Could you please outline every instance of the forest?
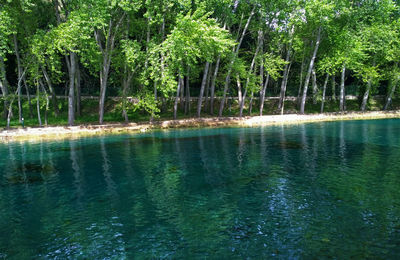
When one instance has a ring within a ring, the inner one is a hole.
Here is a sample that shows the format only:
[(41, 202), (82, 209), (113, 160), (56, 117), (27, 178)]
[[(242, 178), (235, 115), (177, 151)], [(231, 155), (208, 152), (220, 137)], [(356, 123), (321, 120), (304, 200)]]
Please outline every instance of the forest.
[[(108, 113), (115, 115), (111, 119), (127, 122), (145, 117), (153, 121), (163, 115), (168, 115), (172, 118), (221, 116), (232, 115), (232, 107), (236, 116), (291, 113), (342, 112), (351, 109), (363, 111), (378, 107), (382, 110), (393, 109), (393, 102), (398, 95), (400, 48), (400, 18), (399, 1), (385, 0), (149, 0), (0, 0), (0, 78), (2, 119), (4, 126), (17, 125), (29, 118), (41, 126), (63, 119), (68, 126), (83, 122), (88, 114), (95, 111), (97, 123), (101, 124), (109, 120)], [(349, 95), (357, 97), (351, 102), (345, 98)], [(271, 101), (266, 109), (266, 100)], [(376, 103), (375, 96), (381, 99)]]

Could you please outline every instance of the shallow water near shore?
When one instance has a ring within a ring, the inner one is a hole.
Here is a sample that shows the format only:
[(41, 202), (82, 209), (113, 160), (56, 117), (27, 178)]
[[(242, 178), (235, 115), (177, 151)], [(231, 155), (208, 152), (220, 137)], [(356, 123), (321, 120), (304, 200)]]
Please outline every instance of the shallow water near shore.
[(148, 258), (251, 258), (255, 259), (275, 257), (288, 258), (332, 257), (343, 258), (397, 258), (400, 253), (400, 119), (347, 121), (250, 128), (227, 128), (158, 131), (133, 135), (129, 134), (33, 143), (27, 142), (0, 144), (0, 258), (20, 259), (45, 258), (113, 258), (117, 259)]

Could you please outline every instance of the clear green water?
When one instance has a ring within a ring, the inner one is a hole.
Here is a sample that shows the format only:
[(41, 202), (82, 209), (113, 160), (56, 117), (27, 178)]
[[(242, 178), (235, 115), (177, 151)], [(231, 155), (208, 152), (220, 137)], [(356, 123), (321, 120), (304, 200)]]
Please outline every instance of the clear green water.
[(398, 258), (400, 254), (400, 120), (376, 120), (321, 123), (279, 127), (187, 130), (148, 133), (140, 135), (125, 135), (56, 142), (0, 144), (0, 258), (19, 259), (90, 258), (126, 259), (141, 258), (210, 258), (255, 259), (277, 257), (284, 258)]

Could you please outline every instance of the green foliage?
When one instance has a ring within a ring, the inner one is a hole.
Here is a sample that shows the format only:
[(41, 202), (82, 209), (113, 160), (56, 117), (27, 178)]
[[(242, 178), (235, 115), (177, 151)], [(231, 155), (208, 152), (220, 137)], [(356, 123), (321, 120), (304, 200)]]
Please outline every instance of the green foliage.
[[(146, 111), (153, 116), (159, 112), (161, 104), (154, 96), (170, 101), (177, 95), (178, 78), (189, 77), (191, 95), (198, 95), (205, 61), (209, 62), (214, 71), (219, 56), (219, 70), (215, 79), (217, 96), (224, 93), (221, 89), (227, 79), (228, 93), (232, 95), (236, 90), (234, 79), (238, 74), (243, 87), (257, 96), (262, 82), (268, 74), (278, 89), (288, 55), (291, 69), (287, 86), (289, 95), (296, 95), (300, 77), (303, 83), (315, 45), (317, 33), (321, 32), (320, 46), (315, 61), (319, 85), (323, 81), (322, 74), (338, 75), (345, 64), (347, 78), (355, 79), (354, 92), (361, 95), (366, 85), (372, 83), (372, 93), (387, 94), (391, 87), (382, 85), (387, 82), (396, 82), (399, 76), (400, 38), (400, 15), (398, 2), (390, 0), (380, 1), (312, 0), (271, 1), (263, 0), (236, 1), (224, 0), (134, 0), (70, 0), (66, 1), (0, 0), (0, 28), (1, 86), (10, 95), (4, 99), (9, 102), (15, 93), (18, 72), (15, 46), (18, 51), (22, 70), (26, 72), (22, 81), (28, 83), (28, 88), (32, 93), (38, 81), (47, 82), (43, 74), (47, 74), (56, 94), (66, 93), (65, 86), (69, 79), (66, 59), (71, 53), (75, 53), (81, 73), (82, 90), (91, 95), (99, 94), (99, 78), (107, 77), (107, 84), (112, 91), (106, 95), (132, 96), (140, 101), (128, 107), (130, 114)], [(248, 20), (249, 24), (237, 54), (235, 49)], [(279, 91), (268, 86), (268, 95), (277, 95)], [(256, 63), (251, 69), (253, 57)], [(211, 70), (210, 83), (214, 76)]]

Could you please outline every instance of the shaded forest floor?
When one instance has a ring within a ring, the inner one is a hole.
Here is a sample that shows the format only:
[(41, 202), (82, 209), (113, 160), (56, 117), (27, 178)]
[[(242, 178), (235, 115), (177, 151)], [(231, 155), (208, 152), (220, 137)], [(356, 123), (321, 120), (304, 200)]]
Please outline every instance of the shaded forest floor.
[[(82, 100), (81, 107), (81, 115), (76, 115), (75, 125), (94, 125), (98, 124), (98, 101), (94, 99)], [(124, 119), (122, 115), (122, 110), (121, 103), (112, 99), (108, 99), (106, 103), (104, 120), (105, 124), (116, 123), (124, 123)], [(58, 99), (59, 114), (56, 118), (51, 104), (48, 113), (48, 126), (68, 126), (67, 114), (68, 106), (66, 99)], [(28, 102), (25, 100), (23, 104), (24, 127), (39, 127), (36, 105), (36, 101), (32, 99), (32, 114), (30, 111)], [(149, 112), (130, 109), (128, 112), (129, 122), (136, 123), (148, 123), (150, 120)], [(222, 117), (234, 117), (239, 115), (239, 108), (236, 100), (228, 100)], [(173, 119), (173, 112), (172, 110), (173, 104), (171, 100), (165, 104), (166, 109), (162, 109), (154, 121), (164, 121)], [(277, 111), (278, 100), (267, 100), (264, 106), (263, 115), (276, 115), (281, 114), (281, 111)], [(367, 111), (381, 111), (384, 105), (384, 98), (370, 98)], [(190, 113), (184, 114), (182, 109), (178, 109), (178, 119), (187, 119), (196, 117), (196, 113), (197, 101), (192, 101), (190, 107)], [(325, 104), (324, 109), (324, 113), (332, 113), (339, 112), (339, 100), (328, 100)], [(251, 113), (250, 114), (248, 102), (243, 112), (243, 116), (259, 116), (259, 101), (254, 100)], [(320, 101), (314, 105), (310, 99), (306, 105), (306, 114), (319, 114), (321, 105)], [(298, 112), (296, 101), (285, 101), (284, 114), (297, 114)], [(349, 112), (355, 112), (360, 110), (360, 100), (346, 100), (346, 110)], [(13, 110), (14, 116), (10, 123), (10, 128), (22, 128), (22, 124), (18, 121), (18, 110), (15, 103)], [(211, 115), (208, 110), (202, 109), (202, 118), (213, 118), (218, 114), (219, 102), (215, 102), (214, 115)], [(400, 110), (400, 99), (394, 99), (390, 110)], [(45, 125), (45, 108), (43, 103), (41, 110), (41, 116), (42, 124)], [(0, 120), (0, 128), (6, 129), (6, 121), (4, 118)], [(0, 108), (4, 105), (0, 103)]]

